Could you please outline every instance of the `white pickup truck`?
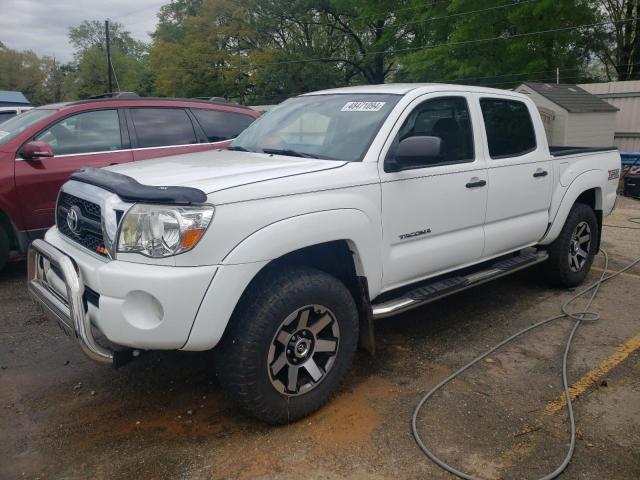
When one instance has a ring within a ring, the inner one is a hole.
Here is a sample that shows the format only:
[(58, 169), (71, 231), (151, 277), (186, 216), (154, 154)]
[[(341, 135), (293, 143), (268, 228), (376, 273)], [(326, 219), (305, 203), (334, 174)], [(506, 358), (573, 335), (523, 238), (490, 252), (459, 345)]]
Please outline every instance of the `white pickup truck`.
[(60, 190), (56, 213), (57, 223), (42, 240), (33, 243), (29, 255), (29, 290), (46, 314), (67, 329), (91, 359), (118, 365), (146, 350), (216, 350), (220, 381), (232, 399), (256, 416), (270, 423), (286, 423), (308, 415), (326, 402), (348, 370), (358, 346), (373, 351), (373, 322), (535, 264), (557, 285), (574, 286), (583, 281), (599, 248), (602, 219), (613, 210), (621, 164), (616, 148), (549, 148), (537, 108), (525, 95), (503, 90), (439, 84), (393, 84), (335, 89), (297, 96), (274, 108), (237, 137), (228, 149), (77, 172)]

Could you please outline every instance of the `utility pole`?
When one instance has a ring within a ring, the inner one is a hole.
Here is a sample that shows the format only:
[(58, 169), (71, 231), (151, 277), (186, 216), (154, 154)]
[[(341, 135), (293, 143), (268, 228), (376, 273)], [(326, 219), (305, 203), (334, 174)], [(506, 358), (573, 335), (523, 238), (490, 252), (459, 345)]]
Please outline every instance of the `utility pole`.
[(113, 92), (112, 83), (112, 75), (111, 60), (110, 43), (109, 24), (109, 20), (105, 20), (106, 43), (107, 57), (108, 84), (108, 93)]
[(556, 68), (556, 84), (559, 84), (560, 82), (560, 72), (559, 68)]

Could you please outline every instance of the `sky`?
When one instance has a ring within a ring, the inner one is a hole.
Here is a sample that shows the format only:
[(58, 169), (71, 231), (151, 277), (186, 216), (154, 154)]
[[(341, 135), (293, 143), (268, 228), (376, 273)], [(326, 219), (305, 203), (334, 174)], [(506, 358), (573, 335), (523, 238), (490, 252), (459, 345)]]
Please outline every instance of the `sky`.
[(40, 55), (55, 56), (57, 60), (66, 63), (72, 59), (73, 50), (68, 40), (68, 28), (79, 24), (84, 20), (110, 20), (122, 23), (136, 40), (150, 41), (149, 33), (155, 29), (159, 8), (171, 0), (0, 0), (0, 41), (8, 48), (20, 50), (32, 50)]

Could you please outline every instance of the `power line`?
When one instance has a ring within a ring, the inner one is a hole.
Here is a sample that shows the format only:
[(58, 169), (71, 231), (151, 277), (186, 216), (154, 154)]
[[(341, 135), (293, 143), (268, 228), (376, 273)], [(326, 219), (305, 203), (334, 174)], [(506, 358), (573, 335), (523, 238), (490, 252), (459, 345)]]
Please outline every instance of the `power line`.
[[(455, 42), (451, 42), (435, 45), (426, 45), (415, 47), (409, 47), (392, 50), (387, 50), (368, 52), (360, 56), (365, 56), (381, 54), (393, 54), (405, 52), (433, 49), (443, 47), (451, 47), (464, 46), (503, 40), (509, 40), (548, 33), (555, 33), (563, 31), (569, 31), (584, 28), (613, 24), (624, 23), (640, 19), (640, 17), (634, 17), (629, 19), (617, 21), (608, 21), (589, 24), (585, 24), (571, 27), (563, 27), (532, 32), (528, 32), (506, 36), (499, 36), (482, 39)], [(279, 62), (275, 62), (259, 65), (262, 66), (271, 66), (283, 64), (335, 61), (339, 62), (342, 60), (331, 57), (325, 58), (321, 58), (302, 60), (295, 60)], [(234, 69), (240, 67), (230, 67)]]
[[(413, 25), (452, 18), (485, 13), (514, 6), (518, 6), (534, 2), (538, 2), (541, 0), (522, 0), (516, 2), (475, 10), (451, 14), (437, 17), (433, 17), (426, 19), (407, 22), (402, 25)], [(202, 53), (201, 56), (210, 56), (216, 54), (210, 53)], [(346, 32), (342, 32), (342, 36), (349, 36), (350, 34)], [(358, 17), (359, 20), (367, 17)], [(322, 24), (320, 25), (331, 26), (328, 24)], [(378, 52), (372, 52), (371, 54), (380, 53)], [(451, 0), (442, 0), (446, 2)], [(419, 7), (424, 9), (424, 6)]]
[(137, 14), (146, 11), (146, 10), (155, 9), (159, 10), (164, 4), (165, 2), (161, 3), (163, 4), (157, 5), (149, 5), (140, 9), (135, 10), (127, 13), (111, 17), (111, 20), (113, 20)]
[(510, 7), (523, 5), (534, 2), (538, 2), (540, 0), (523, 0), (517, 2), (480, 9), (476, 10), (457, 13), (447, 15), (438, 17), (432, 17), (427, 19), (414, 21), (405, 23), (405, 25), (411, 25), (446, 19), (476, 14), (484, 13), (496, 10)]
[[(390, 50), (368, 52), (361, 55), (361, 57), (380, 54), (384, 54), (391, 55), (399, 53), (412, 52), (423, 50), (432, 50), (438, 48), (448, 48), (473, 45), (498, 41), (508, 41), (531, 36), (575, 30), (599, 26), (626, 23), (640, 19), (640, 17), (633, 17), (628, 19), (617, 21), (608, 21), (579, 25), (570, 27), (566, 27), (516, 34), (464, 41), (443, 43), (435, 45), (426, 45)], [(217, 69), (244, 69), (261, 68), (271, 66), (311, 63), (324, 63), (328, 62), (345, 63), (347, 59), (332, 57), (322, 57), (318, 58), (282, 61), (257, 64), (235, 65), (223, 65), (212, 68)], [(183, 71), (201, 71), (202, 69), (191, 67), (187, 68), (183, 67), (176, 67), (176, 69)]]
[[(515, 79), (511, 81), (497, 82), (482, 82), (475, 83), (476, 86), (493, 87), (501, 85), (510, 85), (527, 82), (549, 82), (549, 77), (544, 78), (537, 78)], [(310, 93), (309, 91), (294, 91), (260, 98), (261, 101), (280, 100), (299, 95)], [(556, 69), (533, 72), (524, 72), (486, 77), (483, 78), (497, 78), (516, 75), (520, 76), (529, 75), (535, 75), (547, 73), (551, 73), (555, 75)], [(422, 83), (448, 83), (465, 80), (475, 77), (460, 77), (454, 78), (428, 81)], [(573, 80), (588, 80), (583, 76), (575, 75), (561, 77), (562, 81)], [(559, 73), (566, 72), (576, 72), (581, 70), (577, 68), (571, 69), (561, 69)], [(634, 64), (621, 64), (615, 65), (612, 67), (620, 67), (632, 65), (640, 65), (639, 62)], [(605, 81), (592, 83), (607, 83)]]

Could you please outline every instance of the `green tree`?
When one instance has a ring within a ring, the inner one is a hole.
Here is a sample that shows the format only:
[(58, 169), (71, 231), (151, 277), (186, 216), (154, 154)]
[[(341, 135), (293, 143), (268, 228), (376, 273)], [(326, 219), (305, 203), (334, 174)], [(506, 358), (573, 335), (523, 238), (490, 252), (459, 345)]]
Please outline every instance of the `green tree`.
[(162, 8), (150, 53), (150, 66), (155, 75), (158, 93), (175, 95), (223, 95), (246, 101), (275, 101), (295, 93), (355, 83), (382, 83), (391, 77), (396, 66), (394, 51), (411, 43), (412, 33), (406, 26), (412, 12), (407, 12), (407, 5), (414, 7), (419, 3), (414, 0), (373, 0), (366, 2), (351, 0), (325, 0), (321, 1), (299, 0), (178, 0)]
[(32, 51), (21, 51), (10, 49), (0, 43), (0, 89), (20, 91), (35, 105), (39, 105), (71, 99), (71, 90), (70, 86), (74, 71), (68, 67), (62, 66), (51, 57), (40, 57)]
[(597, 21), (597, 8), (595, 2), (590, 0), (544, 0), (516, 2), (512, 0), (451, 0), (438, 16), (421, 15), (419, 21), (424, 25), (417, 35), (413, 50), (399, 59), (400, 65), (398, 79), (409, 81), (460, 81), (466, 83), (486, 84), (504, 88), (515, 85), (524, 80), (537, 81), (556, 81), (556, 69), (560, 69), (564, 81), (575, 82), (587, 79), (586, 70), (591, 58), (593, 27), (572, 28), (578, 26), (591, 25)]
[(19, 51), (7, 48), (3, 44), (0, 48), (0, 89), (20, 91), (33, 103), (37, 104), (42, 102), (44, 94), (43, 87), (47, 75), (41, 58), (31, 51)]
[(602, 61), (609, 79), (615, 77), (619, 80), (640, 80), (640, 0), (600, 0), (601, 19), (603, 23), (599, 29), (598, 36), (600, 43), (595, 49), (598, 58)]
[[(74, 66), (76, 70), (75, 87), (75, 95), (80, 98), (103, 93), (108, 91), (108, 73), (106, 61), (106, 44), (104, 24), (98, 21), (84, 21), (79, 26), (70, 28), (69, 33), (69, 39), (75, 50), (74, 57)], [(132, 38), (121, 23), (110, 23), (111, 53), (111, 62), (115, 88), (122, 91), (134, 91), (142, 96), (152, 93), (153, 83), (148, 63), (147, 45)]]

